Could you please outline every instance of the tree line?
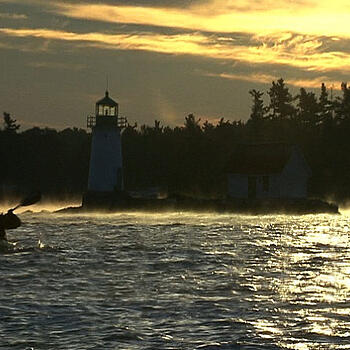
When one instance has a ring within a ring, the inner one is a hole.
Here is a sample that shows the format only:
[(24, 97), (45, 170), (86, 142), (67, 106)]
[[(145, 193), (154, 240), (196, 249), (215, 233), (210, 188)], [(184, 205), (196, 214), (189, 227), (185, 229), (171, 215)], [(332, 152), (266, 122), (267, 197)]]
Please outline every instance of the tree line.
[[(249, 90), (252, 102), (250, 115), (247, 121), (232, 121), (222, 118), (216, 123), (201, 120), (193, 114), (186, 115), (183, 126), (170, 127), (162, 125), (159, 120), (155, 120), (154, 125), (128, 125), (122, 136), (125, 187), (130, 190), (141, 189), (157, 186), (166, 189), (171, 194), (186, 195), (210, 198), (221, 198), (225, 196), (226, 186), (226, 169), (235, 146), (242, 143), (259, 143), (282, 142), (297, 144), (301, 147), (313, 173), (309, 186), (309, 196), (340, 201), (350, 199), (350, 88), (342, 82), (340, 95), (335, 98), (323, 83), (318, 94), (300, 88), (298, 94), (293, 96), (283, 79), (274, 81), (267, 91)], [(38, 189), (53, 196), (79, 196), (86, 190), (89, 164), (91, 135), (82, 129), (70, 128), (60, 131), (48, 128), (34, 128), (20, 132), (20, 126), (8, 113), (4, 113), (4, 124), (0, 132), (0, 154), (2, 161), (2, 170), (0, 174), (0, 195), (4, 196), (6, 191), (23, 191), (31, 189)]]

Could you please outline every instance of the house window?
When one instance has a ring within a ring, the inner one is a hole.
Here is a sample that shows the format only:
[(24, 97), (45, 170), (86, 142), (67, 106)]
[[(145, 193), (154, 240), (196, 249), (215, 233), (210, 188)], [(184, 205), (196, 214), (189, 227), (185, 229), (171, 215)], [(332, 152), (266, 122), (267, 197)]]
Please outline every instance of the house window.
[(263, 190), (264, 192), (268, 192), (269, 190), (270, 182), (269, 184), (270, 180), (269, 182), (269, 176), (263, 176), (262, 179)]

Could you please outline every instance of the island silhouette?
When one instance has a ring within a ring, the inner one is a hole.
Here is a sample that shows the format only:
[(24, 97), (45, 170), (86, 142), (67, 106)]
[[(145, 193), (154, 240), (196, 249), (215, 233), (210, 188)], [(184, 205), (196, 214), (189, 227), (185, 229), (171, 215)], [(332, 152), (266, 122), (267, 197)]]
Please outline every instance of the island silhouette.
[[(303, 88), (294, 97), (282, 78), (273, 82), (267, 92), (251, 90), (252, 103), (250, 116), (246, 121), (238, 120), (231, 121), (222, 117), (215, 123), (198, 118), (192, 113), (186, 116), (182, 126), (165, 126), (160, 122), (161, 116), (151, 125), (131, 125), (126, 123), (121, 139), (123, 158), (123, 193), (119, 198), (136, 198), (145, 200), (150, 197), (179, 199), (195, 199), (197, 204), (201, 201), (223, 201), (230, 197), (229, 180), (229, 168), (234, 156), (243, 146), (270, 145), (270, 160), (274, 157), (273, 152), (281, 145), (296, 146), (310, 171), (305, 182), (307, 194), (296, 198), (322, 202), (345, 203), (350, 197), (350, 140), (348, 136), (350, 129), (350, 90), (346, 83), (342, 83), (340, 96), (332, 98), (326, 86), (322, 84), (318, 95)], [(0, 195), (2, 199), (10, 195), (18, 196), (33, 189), (40, 189), (44, 196), (60, 199), (75, 198), (87, 193), (91, 147), (91, 134), (84, 129), (68, 128), (60, 131), (49, 128), (36, 127), (22, 131), (19, 124), (8, 112), (4, 112), (3, 126), (0, 132), (0, 149), (3, 169), (0, 174)], [(272, 186), (271, 174), (258, 173), (261, 178), (252, 179), (252, 173), (246, 173), (249, 188), (247, 197), (251, 199), (253, 189)], [(253, 199), (271, 200), (271, 197), (261, 198), (255, 195)], [(280, 205), (285, 200), (287, 196), (280, 196)], [(267, 162), (263, 158), (255, 162)], [(337, 206), (330, 206), (332, 211)]]

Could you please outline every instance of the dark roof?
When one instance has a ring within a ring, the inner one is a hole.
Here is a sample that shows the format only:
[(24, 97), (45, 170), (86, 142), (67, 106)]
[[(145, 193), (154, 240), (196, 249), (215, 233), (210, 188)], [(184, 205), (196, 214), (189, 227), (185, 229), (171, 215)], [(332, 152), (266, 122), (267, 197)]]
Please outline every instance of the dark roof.
[(109, 94), (107, 90), (105, 93), (105, 97), (100, 100), (96, 102), (96, 105), (103, 105), (111, 107), (117, 106), (119, 104), (109, 97)]
[(238, 145), (232, 155), (227, 169), (227, 173), (240, 174), (253, 175), (276, 174), (281, 173), (289, 159), (291, 155), (292, 151), (295, 146), (282, 143), (272, 143), (270, 144), (260, 144)]

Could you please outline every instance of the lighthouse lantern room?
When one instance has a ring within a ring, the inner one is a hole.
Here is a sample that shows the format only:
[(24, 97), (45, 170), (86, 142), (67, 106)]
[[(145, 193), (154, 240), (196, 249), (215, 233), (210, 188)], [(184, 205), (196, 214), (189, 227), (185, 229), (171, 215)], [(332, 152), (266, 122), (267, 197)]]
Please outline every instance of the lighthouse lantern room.
[(89, 172), (88, 185), (88, 192), (93, 193), (113, 193), (123, 191), (122, 153), (121, 134), (126, 125), (126, 117), (119, 117), (118, 103), (109, 97), (107, 90), (104, 98), (96, 102), (95, 115), (88, 116), (87, 121), (87, 126), (92, 128), (92, 134), (91, 151)]

